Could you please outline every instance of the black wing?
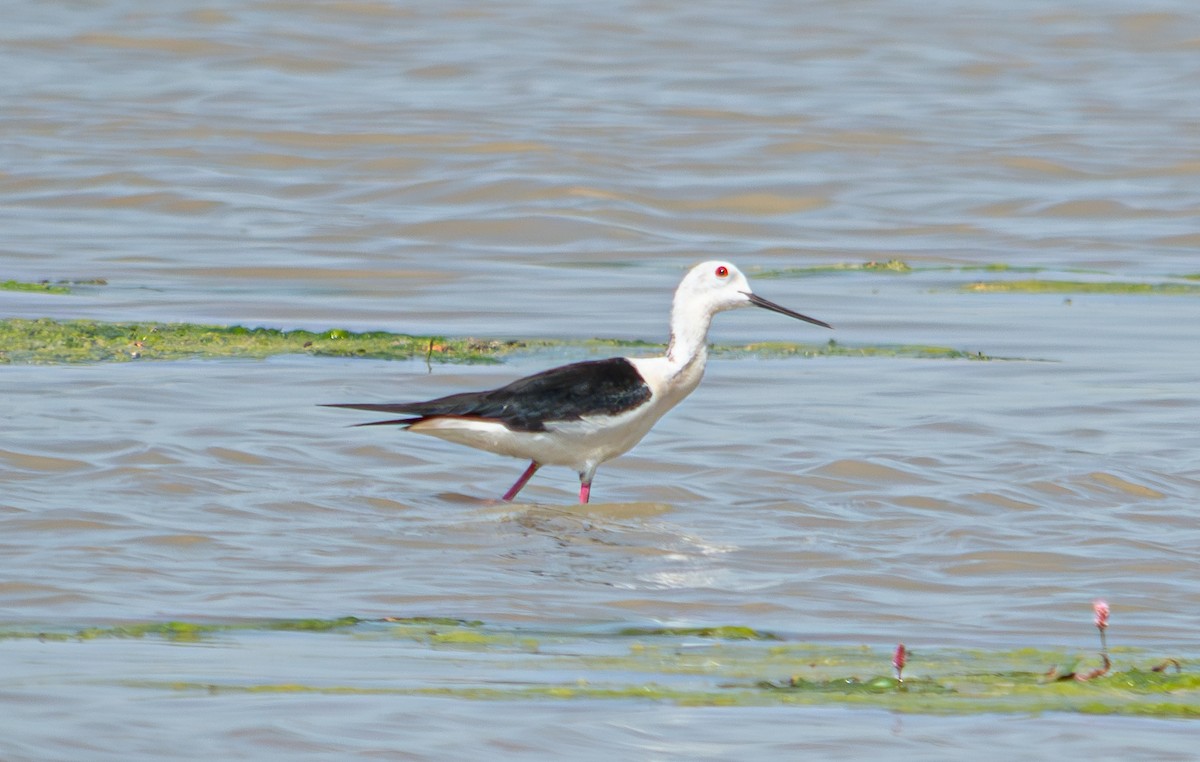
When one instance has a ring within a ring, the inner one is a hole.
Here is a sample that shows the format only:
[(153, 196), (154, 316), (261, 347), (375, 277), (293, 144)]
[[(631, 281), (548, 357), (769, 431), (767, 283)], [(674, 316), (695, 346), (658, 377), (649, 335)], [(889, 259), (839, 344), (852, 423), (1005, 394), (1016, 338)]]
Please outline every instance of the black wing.
[(569, 364), (526, 377), (494, 390), (456, 394), (424, 402), (377, 404), (364, 403), (336, 404), (330, 406), (410, 415), (410, 418), (381, 421), (360, 425), (410, 425), (424, 419), (442, 416), (474, 417), (498, 420), (511, 429), (521, 431), (544, 431), (546, 422), (577, 420), (587, 415), (620, 413), (644, 403), (651, 395), (651, 390), (633, 365), (625, 357)]

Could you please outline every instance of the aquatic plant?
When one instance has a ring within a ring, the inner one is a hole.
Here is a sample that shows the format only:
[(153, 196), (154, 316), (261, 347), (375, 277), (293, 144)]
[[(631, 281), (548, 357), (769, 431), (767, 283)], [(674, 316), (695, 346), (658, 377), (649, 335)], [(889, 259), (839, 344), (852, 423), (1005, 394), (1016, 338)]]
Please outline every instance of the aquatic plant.
[[(1096, 600), (1093, 604), (1093, 621), (1099, 632), (1101, 643), (1101, 654), (1102, 666), (1084, 673), (1079, 673), (1072, 668), (1067, 670), (1060, 670), (1057, 665), (1052, 666), (1046, 673), (1046, 679), (1056, 681), (1073, 680), (1081, 682), (1089, 681), (1108, 674), (1112, 666), (1108, 651), (1105, 632), (1108, 626), (1110, 610), (1108, 604), (1102, 600)], [(1157, 667), (1152, 671), (1161, 671)]]
[[(186, 681), (158, 680), (153, 673), (114, 678), (116, 683), (130, 689), (211, 695), (248, 693), (319, 693), (333, 696), (379, 694), (441, 696), (467, 700), (589, 700), (658, 701), (690, 706), (860, 706), (915, 713), (1032, 713), (1052, 711), (1200, 719), (1200, 675), (1184, 673), (1179, 659), (1171, 658), (1146, 671), (1135, 667), (1113, 672), (1107, 657), (1102, 668), (1078, 675), (1072, 670), (1041, 672), (1029, 667), (1052, 660), (1070, 664), (1067, 654), (1029, 648), (1005, 651), (922, 648), (920, 678), (902, 675), (913, 654), (902, 644), (885, 653), (870, 647), (787, 642), (777, 635), (742, 625), (561, 630), (494, 625), (475, 620), (418, 616), (371, 619), (343, 616), (324, 619), (136, 622), (76, 628), (0, 628), (0, 640), (38, 639), (50, 646), (61, 642), (85, 646), (107, 638), (136, 642), (153, 638), (183, 647), (213, 642), (235, 643), (242, 648), (272, 648), (273, 637), (342, 638), (341, 649), (363, 642), (398, 642), (395, 678), (330, 678), (259, 683), (226, 675), (197, 675)], [(435, 653), (442, 663), (466, 666), (479, 680), (443, 682), (406, 673), (402, 659), (420, 659)], [(1134, 648), (1120, 648), (1123, 659), (1130, 662), (1144, 654)], [(894, 676), (880, 674), (879, 664), (890, 655)], [(489, 669), (503, 673), (503, 679), (489, 679)], [(788, 674), (784, 679), (764, 679), (764, 674)]]
[(832, 273), (857, 272), (903, 274), (912, 272), (914, 268), (905, 261), (897, 259), (891, 259), (882, 261), (874, 260), (863, 262), (844, 262), (802, 267), (796, 267), (766, 270), (751, 270), (756, 279), (775, 278), (802, 277)]
[(20, 281), (9, 279), (0, 282), (0, 290), (43, 293), (63, 295), (73, 293), (72, 286), (100, 286), (107, 285), (107, 281), (103, 279), (69, 280), (58, 280), (53, 282), (46, 280), (35, 282)]
[[(382, 331), (356, 332), (336, 328), (318, 331), (176, 323), (118, 323), (114, 322), (0, 319), (0, 363), (47, 364), (226, 358), (263, 358), (285, 354), (391, 360), (423, 360), (428, 363), (495, 363), (516, 354), (552, 353), (566, 357), (608, 356), (615, 350), (634, 348), (657, 353), (663, 345), (643, 341), (600, 338), (576, 341), (542, 339), (506, 340), (420, 336)], [(744, 345), (715, 345), (711, 351), (719, 356), (768, 358), (832, 356), (987, 360), (1000, 358), (944, 347), (920, 345), (846, 345), (831, 341), (826, 343), (762, 342)]]
[(1108, 604), (1102, 600), (1097, 600), (1093, 603), (1094, 617), (1094, 622), (1099, 632), (1102, 648), (1102, 653), (1107, 653), (1106, 634), (1110, 612)]
[(963, 286), (967, 290), (973, 292), (1013, 292), (1037, 294), (1096, 294), (1119, 295), (1200, 295), (1200, 285), (1186, 283), (1168, 282), (1158, 283), (1115, 281), (1079, 281), (1026, 279), (1006, 281), (980, 281)]
[(46, 281), (35, 283), (11, 280), (0, 281), (0, 290), (26, 292), (50, 293), (55, 294), (67, 294), (71, 292), (67, 286), (52, 284)]
[(907, 651), (903, 643), (897, 645), (897, 647), (893, 655), (892, 664), (895, 671), (897, 682), (903, 683), (903, 678), (902, 673), (907, 661)]

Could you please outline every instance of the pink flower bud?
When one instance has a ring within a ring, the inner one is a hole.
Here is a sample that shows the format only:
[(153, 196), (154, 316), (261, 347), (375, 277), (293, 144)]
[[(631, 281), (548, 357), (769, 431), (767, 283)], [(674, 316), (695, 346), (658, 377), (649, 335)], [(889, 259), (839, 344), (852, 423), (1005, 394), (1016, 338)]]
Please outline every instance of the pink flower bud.
[(1097, 628), (1103, 631), (1107, 628), (1110, 610), (1108, 604), (1102, 600), (1096, 600), (1093, 605), (1094, 613), (1094, 621)]
[(892, 663), (898, 674), (902, 671), (906, 663), (907, 653), (904, 644), (899, 644), (894, 653)]

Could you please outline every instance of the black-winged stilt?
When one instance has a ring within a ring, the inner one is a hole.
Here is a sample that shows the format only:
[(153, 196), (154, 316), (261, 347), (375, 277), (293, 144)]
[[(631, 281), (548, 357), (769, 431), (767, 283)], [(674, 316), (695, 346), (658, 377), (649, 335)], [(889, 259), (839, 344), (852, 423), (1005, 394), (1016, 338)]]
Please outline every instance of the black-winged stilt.
[(707, 333), (715, 313), (754, 305), (829, 329), (829, 324), (793, 311), (754, 294), (742, 272), (729, 262), (711, 261), (697, 265), (686, 274), (675, 293), (671, 313), (669, 345), (664, 356), (585, 361), (547, 370), (489, 391), (461, 393), (423, 402), (382, 404), (353, 403), (328, 406), (403, 414), (404, 418), (366, 423), (361, 426), (396, 424), (416, 432), (495, 453), (530, 460), (530, 465), (501, 499), (511, 501), (542, 465), (571, 466), (580, 476), (580, 503), (588, 503), (592, 480), (599, 465), (632, 449), (661, 417), (694, 390), (702, 378), (707, 358)]

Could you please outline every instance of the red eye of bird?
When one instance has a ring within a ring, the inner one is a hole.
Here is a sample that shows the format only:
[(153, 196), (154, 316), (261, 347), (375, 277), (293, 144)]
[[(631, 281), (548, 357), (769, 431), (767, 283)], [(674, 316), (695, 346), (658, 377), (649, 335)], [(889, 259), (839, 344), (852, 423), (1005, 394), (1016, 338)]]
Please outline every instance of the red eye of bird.
[(716, 268), (715, 273), (717, 276), (723, 278), (728, 276), (729, 272), (727, 267), (721, 265)]

